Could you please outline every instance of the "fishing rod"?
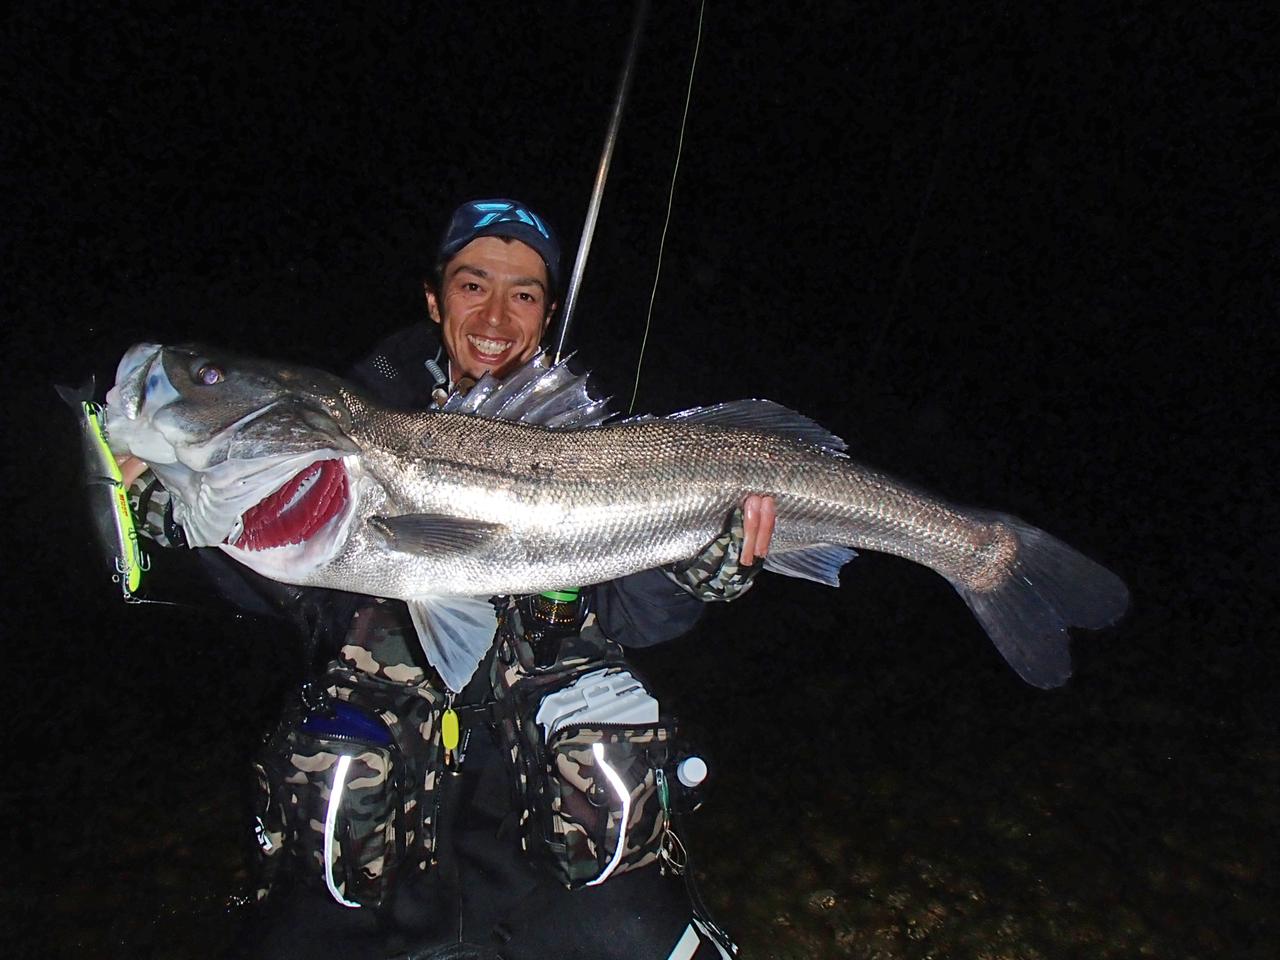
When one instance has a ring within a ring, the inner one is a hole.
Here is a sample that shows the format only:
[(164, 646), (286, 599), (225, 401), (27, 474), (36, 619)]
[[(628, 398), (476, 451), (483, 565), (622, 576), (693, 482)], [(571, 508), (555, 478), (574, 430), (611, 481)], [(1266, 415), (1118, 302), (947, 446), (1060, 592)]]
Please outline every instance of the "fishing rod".
[[(641, 30), (648, 11), (648, 0), (643, 0), (639, 6), (604, 148), (567, 293), (566, 306), (560, 321), (555, 353), (556, 363), (561, 360), (596, 221), (623, 107), (629, 91), (632, 70)], [(634, 408), (661, 270), (666, 239), (674, 201), (674, 193), (682, 154), (692, 90), (701, 43), (705, 10), (705, 0), (700, 3), (694, 48), (683, 108), (680, 129), (652, 286), (647, 307), (641, 346), (637, 360), (634, 384), (628, 412)]]
[(637, 6), (627, 53), (620, 79), (594, 185), (585, 219), (574, 265), (566, 292), (566, 303), (560, 319), (555, 351), (555, 362), (560, 362), (576, 303), (602, 199), (624, 107), (630, 90), (639, 43), (650, 7), (649, 0), (640, 0)]

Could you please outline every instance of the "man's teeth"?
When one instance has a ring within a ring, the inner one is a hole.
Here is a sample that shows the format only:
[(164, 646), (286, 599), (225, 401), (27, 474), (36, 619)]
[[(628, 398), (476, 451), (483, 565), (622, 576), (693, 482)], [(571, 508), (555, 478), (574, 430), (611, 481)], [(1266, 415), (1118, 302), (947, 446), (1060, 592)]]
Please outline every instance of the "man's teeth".
[(497, 340), (479, 337), (475, 335), (468, 335), (467, 340), (477, 351), (484, 355), (495, 356), (504, 352), (512, 345), (512, 341), (504, 340)]

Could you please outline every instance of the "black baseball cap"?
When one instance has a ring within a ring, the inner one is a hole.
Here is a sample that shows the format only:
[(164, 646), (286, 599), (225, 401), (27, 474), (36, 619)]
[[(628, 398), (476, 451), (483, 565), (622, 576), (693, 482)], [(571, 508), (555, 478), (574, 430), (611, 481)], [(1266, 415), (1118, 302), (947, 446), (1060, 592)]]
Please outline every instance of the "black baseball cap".
[(441, 267), (468, 244), (479, 237), (494, 236), (510, 238), (524, 243), (536, 251), (544, 262), (553, 293), (559, 290), (560, 272), (560, 246), (554, 232), (546, 221), (520, 201), (500, 198), (468, 201), (454, 211), (440, 245), (437, 262)]

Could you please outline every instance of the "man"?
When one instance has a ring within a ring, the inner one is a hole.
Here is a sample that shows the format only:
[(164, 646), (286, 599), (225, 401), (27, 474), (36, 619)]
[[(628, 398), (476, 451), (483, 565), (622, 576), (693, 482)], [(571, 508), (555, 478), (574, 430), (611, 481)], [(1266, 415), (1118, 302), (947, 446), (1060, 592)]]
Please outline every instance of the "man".
[[(451, 957), (500, 955), (458, 952), (459, 943), (484, 944), (506, 958), (565, 956), (648, 958), (718, 956), (714, 928), (679, 879), (652, 863), (609, 878), (607, 882), (570, 892), (521, 850), (513, 824), (523, 816), (509, 788), (510, 745), (496, 741), (496, 725), (473, 719), (491, 716), (497, 702), (493, 649), (456, 702), (460, 711), (471, 710), (466, 739), (450, 751), (452, 767), (428, 775), (440, 788), (431, 801), (437, 814), (432, 869), (402, 877), (384, 909), (355, 911), (331, 882), (327, 891), (313, 875), (292, 887), (278, 881), (237, 953), (268, 957), (385, 957), (408, 949), (417, 958), (445, 948)], [(561, 277), (560, 249), (551, 228), (528, 207), (513, 200), (482, 200), (459, 206), (445, 232), (425, 294), (430, 320), (386, 338), (351, 374), (384, 403), (408, 407), (434, 405), (490, 373), (501, 379), (535, 356), (555, 310)], [(769, 547), (775, 513), (772, 498), (750, 496), (726, 533), (697, 557), (670, 570), (648, 570), (585, 590), (570, 629), (580, 630), (587, 650), (658, 644), (687, 632), (702, 614), (704, 600), (731, 599), (747, 589)], [(414, 692), (431, 685), (404, 604), (367, 598), (324, 603), (333, 592), (315, 591), (328, 634), (345, 637), (320, 686), (348, 677), (367, 688), (367, 678), (392, 679)], [(304, 770), (286, 765), (280, 770), (259, 766), (265, 780), (289, 781), (285, 794), (296, 802)], [(296, 707), (283, 718), (277, 741), (307, 726)], [(134, 461), (121, 464), (127, 480), (133, 480), (144, 465)], [(504, 618), (508, 645), (519, 617)], [(280, 755), (297, 761), (296, 739)], [(284, 783), (264, 783), (270, 796), (279, 794)], [(317, 789), (331, 800), (328, 780)]]
[[(482, 200), (463, 204), (454, 213), (442, 239), (431, 279), (423, 285), (428, 312), (438, 330), (434, 332), (424, 323), (389, 337), (354, 369), (355, 377), (385, 400), (401, 406), (426, 406), (440, 401), (460, 385), (464, 390), (488, 372), (502, 378), (536, 355), (554, 313), (560, 277), (560, 248), (547, 223), (525, 206), (512, 200)], [(689, 602), (691, 594), (671, 592), (668, 581), (653, 570), (623, 581), (632, 584), (661, 585), (661, 590), (611, 592), (602, 598), (611, 612), (621, 604), (607, 634), (627, 646), (653, 645), (686, 633), (701, 615), (702, 606)], [(743, 531), (738, 566), (745, 571), (767, 554), (776, 514), (773, 498), (749, 495), (743, 505)], [(635, 602), (651, 605), (648, 613), (665, 612), (658, 635), (651, 618), (643, 632), (630, 619)], [(709, 599), (733, 598), (750, 583), (749, 576), (716, 594), (694, 589), (690, 593)], [(693, 586), (695, 577), (684, 577), (685, 586)], [(447, 371), (438, 364), (445, 358)]]

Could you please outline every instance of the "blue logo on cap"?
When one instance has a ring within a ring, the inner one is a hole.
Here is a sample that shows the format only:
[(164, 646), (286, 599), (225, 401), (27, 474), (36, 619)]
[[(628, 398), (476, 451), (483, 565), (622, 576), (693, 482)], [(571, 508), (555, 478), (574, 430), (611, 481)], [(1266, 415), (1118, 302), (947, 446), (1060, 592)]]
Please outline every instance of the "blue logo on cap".
[(537, 215), (517, 204), (504, 202), (474, 202), (471, 207), (484, 214), (472, 226), (472, 230), (479, 230), (494, 223), (509, 222), (522, 222), (534, 228), (543, 238), (550, 239), (548, 228)]

